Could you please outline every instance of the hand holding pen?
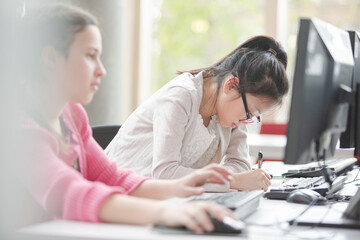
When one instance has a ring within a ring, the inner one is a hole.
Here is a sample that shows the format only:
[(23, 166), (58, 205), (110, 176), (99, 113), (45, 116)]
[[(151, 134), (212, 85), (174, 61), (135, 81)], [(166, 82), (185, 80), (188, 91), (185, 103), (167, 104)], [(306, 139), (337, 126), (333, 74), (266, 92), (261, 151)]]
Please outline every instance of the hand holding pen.
[(271, 177), (265, 170), (261, 168), (262, 166), (263, 160), (263, 156), (262, 152), (258, 152), (258, 167), (256, 170), (254, 165), (253, 170), (249, 171), (245, 171), (240, 173), (235, 173), (234, 176), (234, 181), (231, 182), (235, 185), (231, 185), (232, 189), (243, 190), (257, 190), (261, 189), (265, 191), (267, 191), (269, 186), (271, 185)]
[[(262, 166), (263, 162), (263, 154), (260, 150), (258, 153), (258, 168), (259, 170)], [(270, 175), (270, 178), (274, 177), (271, 175), (273, 174), (268, 174)]]

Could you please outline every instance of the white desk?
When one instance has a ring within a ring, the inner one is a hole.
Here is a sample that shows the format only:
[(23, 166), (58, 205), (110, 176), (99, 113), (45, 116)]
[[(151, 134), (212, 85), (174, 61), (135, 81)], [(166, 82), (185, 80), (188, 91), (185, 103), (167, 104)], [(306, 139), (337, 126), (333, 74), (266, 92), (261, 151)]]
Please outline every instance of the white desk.
[[(97, 239), (101, 240), (112, 239), (145, 239), (143, 240), (158, 239), (174, 240), (181, 239), (219, 239), (219, 236), (213, 235), (197, 235), (185, 233), (181, 234), (162, 233), (153, 229), (152, 226), (137, 226), (113, 224), (100, 224), (69, 221), (52, 221), (28, 227), (21, 230), (22, 235), (22, 239), (38, 240), (47, 239)], [(333, 236), (326, 239), (349, 239), (353, 240), (359, 238), (360, 230), (324, 228), (296, 227), (288, 232), (281, 228), (283, 222), (290, 219), (303, 210), (307, 206), (296, 204), (291, 204), (284, 201), (261, 199), (259, 209), (246, 220), (250, 225), (248, 228), (247, 233), (235, 236), (241, 239), (264, 239), (268, 240), (291, 239), (299, 239), (298, 237), (306, 234), (313, 237), (312, 239), (319, 239), (320, 236)], [(221, 239), (234, 239), (234, 236), (221, 236)]]
[[(156, 230), (151, 226), (138, 226), (114, 224), (106, 224), (90, 223), (70, 221), (53, 221), (27, 227), (20, 230), (22, 239), (39, 240), (46, 239), (97, 239), (101, 240), (112, 239), (141, 239), (145, 240), (158, 239), (170, 240), (185, 239), (219, 239), (218, 235), (197, 235), (184, 232), (174, 234), (174, 231), (164, 232), (160, 232)], [(240, 235), (236, 235), (237, 238), (244, 239), (278, 240), (293, 239), (300, 239), (299, 236), (311, 236), (307, 239), (318, 239), (325, 236), (329, 237), (324, 239), (333, 239), (350, 240), (359, 239), (360, 230), (327, 228), (319, 227), (315, 228), (305, 227), (295, 227), (291, 230), (287, 232), (284, 227), (287, 220), (291, 220), (307, 207), (307, 205), (295, 204), (280, 200), (272, 200), (261, 198), (259, 207), (255, 213), (246, 219), (248, 226), (247, 232)], [(267, 163), (271, 169), (279, 168), (282, 163), (277, 163), (273, 164)], [(354, 193), (356, 189), (355, 184), (344, 189)], [(221, 239), (234, 239), (234, 236), (221, 236)], [(276, 185), (276, 180), (272, 180)], [(357, 174), (354, 171), (352, 175)], [(318, 206), (322, 208), (327, 206)], [(352, 179), (353, 175), (348, 178)]]

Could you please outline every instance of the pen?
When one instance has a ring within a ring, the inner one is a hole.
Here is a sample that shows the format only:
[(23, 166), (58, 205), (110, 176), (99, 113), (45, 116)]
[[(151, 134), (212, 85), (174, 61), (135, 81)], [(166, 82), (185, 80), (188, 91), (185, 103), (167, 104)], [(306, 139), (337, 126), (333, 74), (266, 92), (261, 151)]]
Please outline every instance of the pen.
[(263, 155), (261, 151), (259, 151), (258, 154), (258, 168), (261, 168), (263, 161)]

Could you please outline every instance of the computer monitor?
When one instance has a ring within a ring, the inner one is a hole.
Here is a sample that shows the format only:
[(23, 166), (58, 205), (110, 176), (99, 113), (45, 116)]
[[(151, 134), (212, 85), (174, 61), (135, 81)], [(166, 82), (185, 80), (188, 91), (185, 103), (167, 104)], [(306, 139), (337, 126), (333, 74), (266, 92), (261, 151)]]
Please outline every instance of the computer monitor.
[(352, 82), (351, 84), (352, 90), (355, 94), (354, 104), (350, 106), (348, 114), (348, 118), (347, 127), (345, 132), (341, 134), (340, 141), (340, 148), (355, 148), (354, 156), (360, 157), (360, 109), (359, 111), (360, 105), (360, 95), (359, 91), (360, 83), (360, 33), (355, 31), (348, 31), (352, 48), (352, 51), (354, 59), (354, 65)]
[(284, 161), (285, 164), (301, 164), (324, 159), (333, 155), (340, 135), (346, 128), (349, 105), (344, 99), (351, 95), (351, 84), (354, 62), (348, 33), (330, 24), (315, 18), (309, 19), (300, 19), (300, 24), (297, 42), (297, 52), (295, 69), (293, 82), (291, 106), (287, 134), (287, 142)]

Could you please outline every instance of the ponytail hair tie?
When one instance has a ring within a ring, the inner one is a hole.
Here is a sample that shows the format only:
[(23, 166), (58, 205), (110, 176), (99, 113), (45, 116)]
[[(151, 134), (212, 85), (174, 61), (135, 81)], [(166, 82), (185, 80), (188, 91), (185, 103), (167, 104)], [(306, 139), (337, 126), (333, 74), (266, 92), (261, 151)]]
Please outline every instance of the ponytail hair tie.
[(266, 50), (271, 53), (276, 57), (277, 55), (277, 53), (274, 49), (270, 48), (271, 49)]

